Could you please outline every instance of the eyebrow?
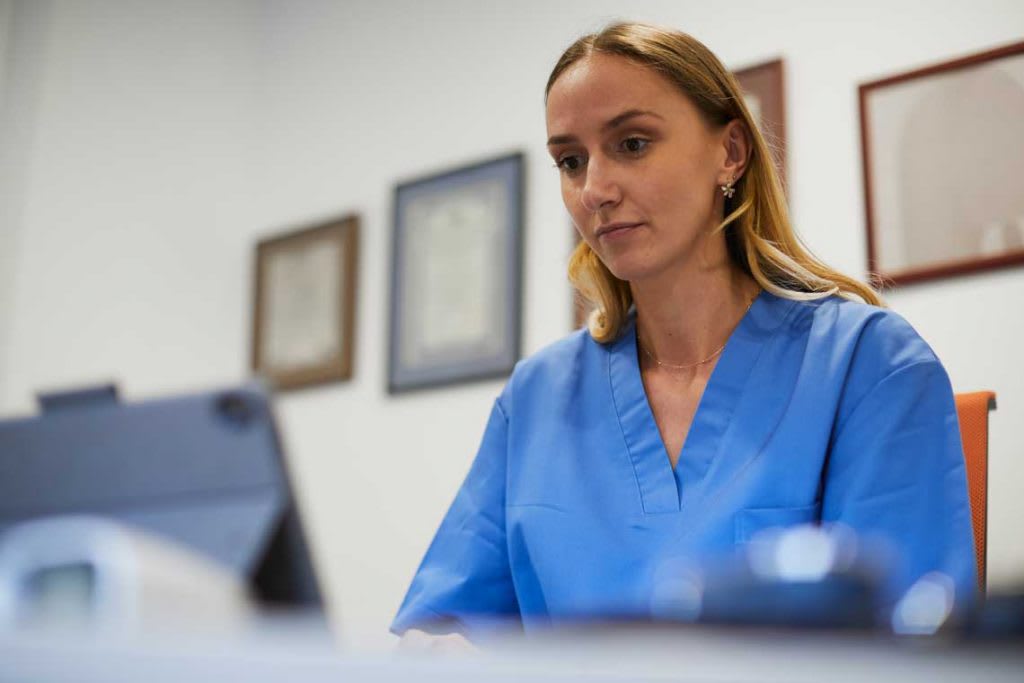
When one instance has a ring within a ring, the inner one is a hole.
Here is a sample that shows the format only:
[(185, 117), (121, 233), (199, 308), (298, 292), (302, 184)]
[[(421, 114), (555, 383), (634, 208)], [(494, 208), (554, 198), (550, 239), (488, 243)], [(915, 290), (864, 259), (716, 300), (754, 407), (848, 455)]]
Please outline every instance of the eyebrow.
[[(603, 124), (601, 128), (602, 132), (606, 132), (617, 127), (631, 119), (642, 116), (649, 116), (664, 120), (662, 116), (652, 111), (647, 110), (631, 109), (617, 115)], [(576, 141), (576, 137), (572, 135), (557, 135), (549, 138), (547, 142), (548, 146), (563, 144)]]

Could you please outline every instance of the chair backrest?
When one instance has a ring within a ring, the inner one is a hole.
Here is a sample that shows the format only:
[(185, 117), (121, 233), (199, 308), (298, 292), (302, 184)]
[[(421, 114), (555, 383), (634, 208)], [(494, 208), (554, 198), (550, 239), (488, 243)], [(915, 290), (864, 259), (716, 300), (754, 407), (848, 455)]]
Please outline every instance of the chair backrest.
[(955, 394), (955, 398), (966, 465), (972, 521), (975, 538), (975, 549), (978, 573), (979, 590), (984, 594), (986, 583), (987, 513), (988, 441), (988, 419), (990, 410), (994, 410), (996, 406), (996, 394), (988, 391)]

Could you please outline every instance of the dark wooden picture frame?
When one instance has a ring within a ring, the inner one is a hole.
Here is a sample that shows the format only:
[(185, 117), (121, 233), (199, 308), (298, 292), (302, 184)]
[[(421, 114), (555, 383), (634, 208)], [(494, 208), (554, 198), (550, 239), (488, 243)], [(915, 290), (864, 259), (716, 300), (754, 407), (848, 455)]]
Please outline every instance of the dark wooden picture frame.
[(763, 135), (771, 150), (783, 187), (787, 187), (786, 123), (784, 61), (780, 58), (733, 71), (745, 96), (748, 107), (756, 119)]
[(393, 225), (388, 368), (388, 392), (395, 393), (478, 380), (508, 376), (520, 355), (522, 267), (524, 223), (524, 155), (516, 153), (398, 184), (395, 190)]
[(1024, 194), (1021, 183), (1024, 171), (1024, 46), (1021, 42), (859, 85), (859, 97), (868, 269), (876, 285), (907, 284), (1024, 264)]
[(354, 214), (345, 217), (258, 241), (255, 252), (254, 305), (251, 369), (276, 389), (287, 390), (351, 379), (353, 371), (355, 311), (358, 275), (359, 219)]

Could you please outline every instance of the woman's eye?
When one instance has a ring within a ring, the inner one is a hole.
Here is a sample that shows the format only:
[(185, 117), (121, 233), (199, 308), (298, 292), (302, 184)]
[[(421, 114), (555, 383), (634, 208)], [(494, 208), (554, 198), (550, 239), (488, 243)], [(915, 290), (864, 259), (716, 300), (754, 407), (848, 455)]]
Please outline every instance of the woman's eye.
[(582, 165), (582, 162), (579, 156), (570, 155), (568, 156), (564, 156), (557, 160), (556, 165), (562, 171), (570, 173), (574, 172), (580, 169)]
[(645, 139), (637, 137), (630, 137), (623, 140), (620, 147), (626, 152), (632, 154), (638, 154), (644, 151), (649, 144), (649, 141)]

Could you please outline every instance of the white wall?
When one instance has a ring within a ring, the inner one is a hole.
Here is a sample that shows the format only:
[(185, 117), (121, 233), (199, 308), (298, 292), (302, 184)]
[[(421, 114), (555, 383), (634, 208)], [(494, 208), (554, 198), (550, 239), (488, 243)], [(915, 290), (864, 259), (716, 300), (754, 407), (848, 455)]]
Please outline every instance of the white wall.
[(12, 27), (14, 6), (12, 0), (0, 0), (0, 387), (5, 386), (4, 363), (10, 330), (10, 309), (13, 289), (11, 279), (15, 262), (16, 250), (14, 231), (19, 222), (13, 214), (12, 188), (16, 166), (12, 162), (13, 151), (9, 130), (13, 117), (10, 112), (12, 105), (11, 91), (15, 89), (7, 83), (11, 56), (14, 52)]
[[(527, 151), (529, 199), (524, 320), (526, 353), (565, 333), (569, 325), (569, 296), (562, 269), (570, 239), (553, 169), (544, 152), (542, 88), (553, 61), (572, 38), (628, 10), (630, 17), (677, 25), (700, 37), (730, 65), (741, 66), (782, 55), (787, 61), (790, 175), (795, 223), (817, 253), (844, 270), (863, 273), (864, 251), (856, 83), (1018, 39), (1024, 34), (1024, 12), (1018, 0), (945, 2), (869, 0), (854, 8), (815, 2), (736, 0), (730, 3), (521, 0), (500, 5), (459, 0), (427, 2), (82, 2), (13, 2), (16, 36), (1, 64), (14, 65), (0, 103), (30, 93), (3, 123), (3, 240), (15, 257), (0, 259), (1, 320), (10, 332), (6, 349), (0, 327), (0, 412), (27, 412), (34, 390), (116, 378), (129, 398), (233, 382), (245, 376), (249, 335), (251, 247), (256, 237), (354, 210), (364, 218), (354, 381), (283, 396), (279, 406), (320, 568), (341, 630), (356, 647), (377, 646), (434, 529), (466, 469), (500, 382), (471, 385), (392, 398), (384, 392), (390, 201), (395, 181), (515, 149)], [(1024, 269), (907, 288), (889, 299), (936, 347), (959, 389), (993, 387), (1001, 393), (992, 428), (990, 578), (996, 588), (1024, 575), (1024, 549), (1014, 530), (1024, 516), (1024, 428), (1016, 419), (1024, 402), (1024, 362), (1020, 355)]]

